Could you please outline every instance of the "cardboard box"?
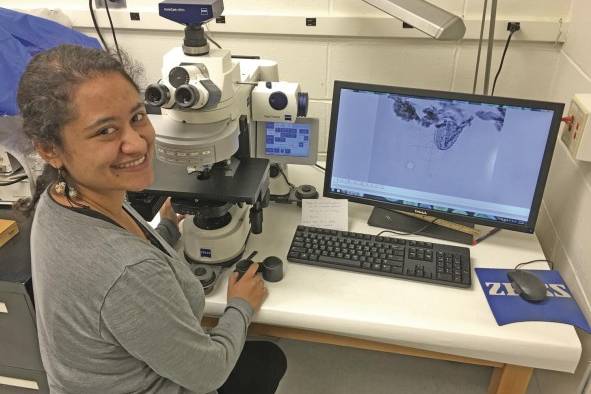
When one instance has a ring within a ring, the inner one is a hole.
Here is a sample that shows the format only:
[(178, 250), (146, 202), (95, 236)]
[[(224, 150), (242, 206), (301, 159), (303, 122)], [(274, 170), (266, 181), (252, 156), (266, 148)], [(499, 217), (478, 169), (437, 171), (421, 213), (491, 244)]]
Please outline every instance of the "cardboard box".
[(19, 231), (16, 221), (10, 220), (0, 219), (0, 247), (7, 243), (10, 239), (17, 235)]

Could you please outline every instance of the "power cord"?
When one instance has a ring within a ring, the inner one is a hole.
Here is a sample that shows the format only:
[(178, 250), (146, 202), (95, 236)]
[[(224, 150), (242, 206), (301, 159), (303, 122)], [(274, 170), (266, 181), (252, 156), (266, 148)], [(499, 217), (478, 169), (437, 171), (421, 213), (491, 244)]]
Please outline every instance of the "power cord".
[(281, 166), (279, 163), (277, 166), (278, 170), (284, 179), (288, 186), (293, 189), (294, 187), (295, 189), (295, 185), (290, 182), (287, 177), (287, 176), (281, 167)]
[(26, 175), (25, 176), (21, 176), (7, 181), (0, 181), (0, 186), (7, 186), (15, 184), (19, 182), (28, 178)]
[(114, 27), (112, 20), (108, 3), (111, 0), (104, 0), (104, 2), (109, 22), (116, 50), (120, 63), (123, 63), (121, 53), (118, 44)]
[(537, 260), (533, 260), (517, 264), (514, 269), (515, 270), (521, 269), (520, 268), (521, 266), (537, 262), (545, 262), (549, 263), (551, 270), (554, 270), (554, 264), (551, 260), (543, 259), (535, 259)]
[(207, 30), (207, 32), (204, 32), (206, 39), (213, 43), (217, 48), (222, 49), (222, 47), (210, 36), (211, 32), (208, 25), (209, 21), (208, 23), (204, 24), (205, 30)]
[(93, 0), (89, 0), (89, 8), (94, 27), (101, 42), (105, 50), (108, 50), (108, 47), (102, 35), (95, 16), (93, 5)]
[(506, 54), (512, 37), (514, 33), (520, 30), (520, 22), (508, 22), (508, 29), (510, 33), (506, 42), (500, 63), (499, 68), (495, 76), (491, 93), (491, 96), (494, 96), (494, 94), (498, 78), (501, 72)]

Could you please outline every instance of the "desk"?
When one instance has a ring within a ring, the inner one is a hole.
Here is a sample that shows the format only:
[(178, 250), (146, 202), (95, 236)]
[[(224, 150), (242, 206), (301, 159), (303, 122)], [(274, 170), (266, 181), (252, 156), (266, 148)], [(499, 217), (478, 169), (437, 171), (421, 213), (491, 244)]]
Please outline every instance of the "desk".
[[(263, 233), (251, 236), (246, 251), (258, 250), (260, 259), (274, 254), (284, 260), (285, 278), (279, 283), (268, 283), (269, 297), (255, 316), (249, 332), (253, 335), (264, 335), (439, 359), (494, 367), (488, 394), (525, 394), (534, 367), (573, 373), (583, 350), (573, 327), (557, 323), (529, 322), (512, 324), (501, 327), (497, 325), (474, 273), (472, 289), (462, 289), (291, 263), (287, 262), (286, 255), (300, 217), (300, 207), (273, 204), (264, 211)], [(471, 250), (472, 267), (512, 268), (520, 262), (544, 258), (539, 242), (534, 235), (502, 231)], [(221, 282), (207, 298), (205, 324), (214, 324), (216, 320), (211, 318), (222, 314), (226, 303), (226, 282), (230, 270), (226, 270)], [(372, 207), (351, 203), (349, 207), (349, 231), (376, 234), (380, 230), (366, 225)], [(311, 183), (321, 190), (323, 172), (316, 168), (307, 166), (291, 166), (289, 176), (291, 182), (296, 184)], [(427, 240), (423, 237), (412, 236), (417, 240)]]

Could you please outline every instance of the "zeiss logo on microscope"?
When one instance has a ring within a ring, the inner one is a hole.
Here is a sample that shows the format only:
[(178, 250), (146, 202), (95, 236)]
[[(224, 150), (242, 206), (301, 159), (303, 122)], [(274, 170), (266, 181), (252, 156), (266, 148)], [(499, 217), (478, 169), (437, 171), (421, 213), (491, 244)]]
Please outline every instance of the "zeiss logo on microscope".
[(200, 253), (201, 257), (210, 258), (212, 257), (212, 253), (211, 249), (200, 248)]

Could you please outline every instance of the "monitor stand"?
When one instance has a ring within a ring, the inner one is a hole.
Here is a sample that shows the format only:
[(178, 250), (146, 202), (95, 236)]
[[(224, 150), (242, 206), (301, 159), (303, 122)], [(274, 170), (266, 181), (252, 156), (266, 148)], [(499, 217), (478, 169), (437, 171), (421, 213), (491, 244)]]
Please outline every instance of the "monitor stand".
[[(472, 234), (468, 234), (463, 232), (451, 229), (435, 224), (431, 225), (420, 231), (419, 230), (427, 225), (428, 222), (399, 213), (393, 211), (375, 207), (368, 221), (368, 225), (408, 233), (415, 233), (422, 236), (431, 237), (464, 244), (472, 245), (473, 239)], [(454, 222), (464, 226), (473, 228), (474, 224), (459, 222)]]

